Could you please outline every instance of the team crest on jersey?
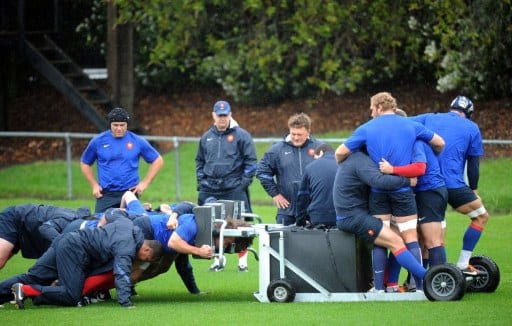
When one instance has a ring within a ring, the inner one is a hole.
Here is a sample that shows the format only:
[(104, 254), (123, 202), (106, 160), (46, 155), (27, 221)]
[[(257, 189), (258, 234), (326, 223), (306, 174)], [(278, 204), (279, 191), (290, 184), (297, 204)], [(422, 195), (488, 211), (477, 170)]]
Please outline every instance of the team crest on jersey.
[(132, 150), (134, 145), (133, 144), (132, 142), (128, 142), (126, 146), (128, 150)]
[(227, 136), (227, 141), (231, 143), (232, 142), (234, 141), (234, 136), (231, 134)]
[(314, 154), (315, 150), (312, 148), (311, 147), (308, 151), (308, 155), (312, 157), (314, 156)]

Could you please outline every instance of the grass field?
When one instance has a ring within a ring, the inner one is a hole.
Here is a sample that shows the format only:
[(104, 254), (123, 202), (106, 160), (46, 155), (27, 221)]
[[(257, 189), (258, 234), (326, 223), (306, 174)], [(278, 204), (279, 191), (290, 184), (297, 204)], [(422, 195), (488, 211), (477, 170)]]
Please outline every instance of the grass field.
[[(141, 283), (137, 287), (139, 296), (134, 298), (136, 309), (131, 310), (123, 309), (113, 300), (80, 308), (71, 308), (47, 306), (33, 306), (27, 299), (27, 310), (19, 311), (9, 304), (0, 309), (0, 325), (205, 325), (237, 324), (256, 325), (464, 325), (472, 324), (495, 325), (512, 325), (511, 309), (512, 291), (512, 245), (509, 232), (512, 228), (512, 200), (510, 167), (512, 158), (482, 161), (479, 192), (491, 213), (491, 219), (474, 253), (490, 256), (498, 265), (501, 272), (501, 282), (495, 293), (467, 293), (460, 302), (366, 302), (292, 303), (287, 304), (261, 303), (252, 295), (258, 288), (258, 262), (250, 254), (249, 263), (250, 273), (237, 273), (236, 255), (228, 255), (228, 266), (224, 272), (212, 273), (207, 271), (211, 261), (193, 260), (194, 271), (199, 287), (209, 294), (201, 295), (189, 295), (173, 267), (168, 273)], [(66, 200), (66, 175), (64, 162), (39, 162), (34, 164), (15, 166), (0, 170), (0, 210), (8, 206), (24, 203), (44, 203), (70, 207), (93, 206), (90, 190), (79, 170), (78, 162), (74, 162), (73, 169), (74, 200)], [(166, 163), (164, 169), (143, 196), (142, 200), (157, 203), (174, 200), (174, 155), (170, 153), (164, 156)], [(181, 147), (181, 173), (183, 199), (195, 200), (196, 196), (193, 158), (196, 148), (195, 143)], [(457, 261), (462, 235), (468, 223), (468, 218), (450, 211), (447, 214), (448, 225), (447, 244), (449, 262)], [(275, 209), (257, 181), (250, 187), (255, 212), (262, 217), (265, 223), (274, 223)], [(0, 272), (0, 280), (25, 271), (33, 264), (35, 260), (26, 260), (17, 255)], [(268, 146), (258, 146), (258, 158)]]
[[(466, 324), (509, 325), (512, 320), (510, 313), (510, 304), (512, 297), (512, 262), (510, 258), (511, 246), (508, 230), (512, 229), (512, 220), (506, 216), (494, 216), (486, 229), (475, 253), (489, 256), (499, 265), (501, 273), (501, 283), (495, 293), (467, 293), (460, 302), (352, 302), (314, 303), (260, 303), (252, 294), (258, 290), (258, 263), (251, 254), (249, 260), (250, 271), (246, 273), (237, 272), (236, 255), (228, 255), (228, 265), (224, 272), (212, 273), (207, 271), (211, 261), (193, 260), (194, 271), (199, 287), (208, 294), (202, 295), (189, 295), (173, 267), (165, 274), (139, 284), (137, 288), (139, 296), (134, 298), (136, 309), (131, 310), (123, 309), (113, 300), (78, 308), (43, 306), (32, 306), (28, 299), (26, 310), (20, 312), (8, 303), (0, 311), (1, 325), (35, 325), (41, 323), (52, 325), (198, 325), (242, 324), (253, 325), (405, 325), (461, 325)], [(462, 235), (468, 220), (460, 214), (448, 213), (447, 257), (453, 262), (457, 259)], [(27, 270), (35, 261), (23, 259), (19, 255), (14, 257), (0, 273), (0, 280)], [(254, 209), (264, 217), (264, 222), (272, 222), (273, 207), (258, 207)], [(0, 208), (5, 207), (8, 202), (0, 199)]]
[[(65, 161), (50, 161), (9, 167), (0, 170), (0, 198), (11, 199), (15, 204), (27, 198), (34, 198), (40, 200), (57, 200), (67, 198), (67, 190), (68, 184)], [(512, 193), (509, 188), (512, 181), (512, 175), (509, 170), (512, 165), (512, 158), (502, 158), (490, 160), (483, 160), (481, 166), (479, 188), (479, 192), (489, 210), (494, 213), (507, 214), (512, 214)], [(176, 201), (175, 153), (171, 152), (164, 155), (165, 165), (153, 182), (143, 194), (142, 200), (154, 203), (160, 203), (166, 201)], [(193, 143), (180, 144), (180, 183), (181, 200), (196, 201), (197, 196), (195, 172), (195, 154), (197, 150), (197, 144)], [(81, 173), (78, 160), (74, 160), (72, 166), (73, 199), (81, 200), (84, 205), (91, 205), (92, 198), (91, 190)], [(255, 180), (250, 187), (252, 203), (259, 205), (271, 205), (270, 199), (261, 186), (259, 181)], [(256, 143), (258, 159), (262, 157), (269, 144), (263, 143)], [(145, 175), (147, 168), (147, 164), (141, 164), (141, 175)]]

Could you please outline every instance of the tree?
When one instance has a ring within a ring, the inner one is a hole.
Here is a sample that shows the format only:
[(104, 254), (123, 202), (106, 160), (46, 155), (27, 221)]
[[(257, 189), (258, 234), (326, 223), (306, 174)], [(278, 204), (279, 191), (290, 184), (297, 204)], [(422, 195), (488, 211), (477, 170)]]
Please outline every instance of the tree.
[(319, 92), (341, 94), (394, 83), (425, 82), (437, 82), (439, 91), (458, 90), (474, 98), (510, 96), (512, 91), (510, 75), (512, 64), (509, 54), (512, 46), (510, 0), (497, 2), (489, 0), (470, 2), (459, 0), (438, 1), (430, 0), (371, 1), (287, 0), (268, 2), (253, 0), (195, 0), (179, 1), (161, 0), (143, 1), (117, 0), (118, 24), (133, 24), (137, 51), (135, 73), (140, 86), (155, 89), (177, 90), (192, 85), (221, 85), (228, 95), (239, 102), (268, 103), (287, 98), (299, 98)]
[(421, 32), (429, 42), (425, 52), (428, 61), (437, 67), (438, 84), (437, 89), (442, 92), (453, 90), (458, 90), (475, 98), (500, 98), (512, 95), (512, 56), (512, 14), (510, 1), (496, 1), (488, 0), (468, 2), (459, 0), (450, 1), (426, 1), (425, 7), (431, 13), (428, 20), (422, 22)]

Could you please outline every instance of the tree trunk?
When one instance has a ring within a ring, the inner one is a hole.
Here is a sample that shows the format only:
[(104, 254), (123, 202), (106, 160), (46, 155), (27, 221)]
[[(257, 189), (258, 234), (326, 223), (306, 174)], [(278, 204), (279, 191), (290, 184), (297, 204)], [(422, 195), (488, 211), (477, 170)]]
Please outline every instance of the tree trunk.
[(117, 107), (121, 107), (128, 111), (131, 117), (130, 128), (138, 131), (139, 127), (133, 111), (134, 103), (134, 87), (133, 64), (134, 59), (133, 50), (133, 28), (132, 24), (116, 24), (117, 10), (114, 0), (109, 0), (107, 12), (107, 61), (108, 79), (107, 83), (110, 90), (112, 103)]

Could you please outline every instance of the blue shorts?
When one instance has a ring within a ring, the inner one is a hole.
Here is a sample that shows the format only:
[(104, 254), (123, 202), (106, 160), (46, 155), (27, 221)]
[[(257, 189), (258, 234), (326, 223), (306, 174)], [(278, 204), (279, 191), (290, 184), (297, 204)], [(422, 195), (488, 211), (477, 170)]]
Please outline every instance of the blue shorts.
[(478, 198), (472, 190), (468, 187), (464, 187), (460, 188), (448, 189), (448, 202), (452, 208), (456, 209), (456, 208), (474, 201), (478, 199)]
[(350, 233), (354, 234), (365, 241), (368, 242), (374, 243), (381, 231), (383, 226), (383, 222), (379, 219), (373, 216), (369, 215), (363, 214), (344, 218), (337, 217), (337, 227), (341, 230)]
[(403, 192), (387, 193), (383, 193), (371, 192), (369, 198), (370, 215), (383, 215), (390, 214), (396, 217), (408, 216), (417, 214), (417, 211), (415, 197), (412, 189)]
[(445, 213), (447, 206), (448, 193), (447, 188), (443, 186), (438, 188), (424, 191), (420, 191), (416, 192), (416, 203), (418, 211), (418, 224), (422, 224), (432, 222), (442, 222), (445, 218)]

